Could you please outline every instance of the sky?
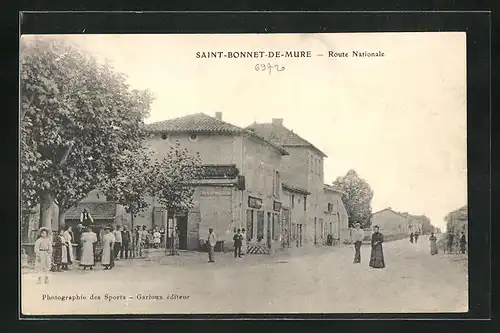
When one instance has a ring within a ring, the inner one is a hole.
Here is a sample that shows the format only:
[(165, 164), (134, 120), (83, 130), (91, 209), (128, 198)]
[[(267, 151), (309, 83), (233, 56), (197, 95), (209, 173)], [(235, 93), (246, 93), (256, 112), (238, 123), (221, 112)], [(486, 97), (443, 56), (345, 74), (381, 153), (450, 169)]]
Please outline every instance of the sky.
[[(224, 121), (243, 127), (255, 122), (270, 122), (272, 118), (283, 118), (285, 126), (309, 141), (328, 156), (325, 161), (325, 183), (330, 183), (353, 168), (374, 190), (372, 206), (374, 212), (388, 207), (412, 214), (426, 214), (435, 226), (445, 228), (444, 215), (467, 204), (466, 118), (466, 35), (460, 32), (430, 32), (425, 33), (284, 34), (212, 35), (80, 35), (64, 36), (92, 53), (102, 61), (106, 60), (118, 71), (125, 73), (132, 88), (151, 90), (155, 97), (148, 123), (200, 112), (212, 115), (222, 111)], [(311, 58), (196, 58), (196, 52), (240, 52), (311, 51)], [(261, 72), (255, 70), (255, 65), (268, 63), (286, 68), (282, 71)], [(384, 57), (352, 57), (352, 51), (384, 52)], [(328, 57), (328, 51), (348, 53), (348, 57)]]

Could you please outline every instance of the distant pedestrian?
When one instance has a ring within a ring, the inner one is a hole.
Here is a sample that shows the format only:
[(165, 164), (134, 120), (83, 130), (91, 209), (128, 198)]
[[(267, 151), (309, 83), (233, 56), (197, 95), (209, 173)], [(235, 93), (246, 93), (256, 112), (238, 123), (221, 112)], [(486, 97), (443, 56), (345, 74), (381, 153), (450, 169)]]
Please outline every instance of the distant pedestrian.
[(39, 285), (42, 281), (42, 277), (44, 277), (44, 282), (49, 283), (48, 271), (50, 271), (53, 251), (52, 241), (50, 240), (47, 228), (41, 227), (39, 233), (40, 237), (35, 241), (34, 250), (36, 258), (35, 259), (35, 270), (38, 276), (37, 281)]
[(104, 233), (101, 240), (102, 246), (102, 254), (101, 263), (104, 267), (104, 270), (108, 270), (114, 268), (114, 249), (115, 237), (111, 230), (114, 229), (110, 226), (106, 226), (104, 229)]
[(385, 264), (382, 244), (384, 240), (383, 234), (379, 232), (379, 227), (374, 225), (374, 233), (372, 234), (371, 245), (372, 249), (371, 250), (371, 256), (369, 266), (373, 268), (385, 268)]
[(81, 254), (81, 258), (79, 264), (85, 271), (88, 267), (91, 271), (95, 263), (95, 251), (94, 246), (97, 241), (97, 235), (93, 232), (91, 228), (87, 227), (81, 236), (81, 247), (82, 251)]
[(161, 236), (160, 239), (160, 247), (162, 247), (162, 249), (165, 243), (165, 228), (162, 226), (159, 231)]
[(69, 245), (64, 236), (64, 231), (62, 228), (59, 232), (59, 236), (61, 240), (61, 266), (60, 266), (62, 270), (69, 270), (68, 266), (70, 263), (70, 259), (69, 252), (70, 254)]
[(360, 263), (361, 261), (361, 255), (360, 251), (364, 237), (364, 231), (360, 229), (360, 223), (356, 223), (354, 229), (352, 229), (351, 233), (351, 237), (352, 241), (354, 244), (355, 251), (354, 262), (352, 263)]
[(431, 233), (431, 235), (429, 239), (430, 241), (430, 247), (431, 255), (434, 255), (438, 253), (437, 242), (437, 237), (433, 234), (435, 233)]
[(153, 241), (154, 247), (158, 249), (160, 247), (161, 241), (161, 235), (159, 231), (155, 228), (154, 232), (153, 233)]
[(466, 241), (466, 237), (464, 232), (461, 232), (461, 235), (459, 243), (460, 247), (460, 252), (463, 254), (467, 253), (466, 252), (466, 246), (467, 242)]
[(114, 254), (114, 260), (118, 260), (118, 257), (121, 251), (122, 247), (122, 232), (120, 224), (119, 226), (118, 224), (113, 232), (114, 237), (115, 235), (114, 251), (113, 256)]
[(242, 230), (242, 242), (241, 251), (241, 255), (246, 255), (247, 251), (247, 246), (246, 231), (244, 227)]
[(215, 262), (213, 256), (214, 258), (214, 247), (216, 246), (217, 242), (217, 237), (212, 228), (209, 229), (209, 234), (207, 239), (208, 253), (209, 258), (208, 262), (213, 263)]
[(414, 234), (415, 233), (411, 232), (410, 237), (410, 243), (413, 243), (414, 241)]
[(415, 242), (416, 244), (418, 242), (419, 232), (417, 232), (414, 234)]
[(237, 257), (241, 258), (242, 237), (241, 233), (241, 229), (237, 229), (237, 233), (233, 236), (234, 246), (234, 257), (237, 258)]

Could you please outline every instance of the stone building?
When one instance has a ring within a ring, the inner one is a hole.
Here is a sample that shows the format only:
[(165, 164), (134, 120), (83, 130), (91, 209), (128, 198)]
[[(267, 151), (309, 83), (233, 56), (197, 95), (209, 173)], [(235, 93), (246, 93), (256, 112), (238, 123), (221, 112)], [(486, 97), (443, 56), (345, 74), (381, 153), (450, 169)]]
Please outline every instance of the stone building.
[(464, 231), (468, 240), (468, 206), (466, 205), (456, 210), (451, 212), (444, 218), (447, 223), (447, 232), (451, 232), (457, 235)]
[(390, 235), (401, 235), (401, 237), (405, 236), (411, 233), (410, 228), (408, 224), (408, 218), (402, 214), (396, 211), (392, 210), (389, 206), (388, 208), (378, 211), (372, 214), (371, 221), (372, 226), (378, 225), (382, 233), (387, 236)]
[[(271, 123), (254, 123), (246, 128), (250, 130), (273, 143), (286, 149), (289, 154), (281, 158), (281, 162), (282, 178), (285, 183), (293, 185), (310, 193), (305, 199), (303, 203), (305, 211), (304, 220), (301, 226), (304, 244), (316, 245), (321, 244), (327, 238), (325, 234), (327, 223), (334, 222), (332, 215), (339, 219), (340, 233), (343, 237), (348, 237), (347, 216), (344, 205), (341, 201), (335, 200), (339, 204), (332, 206), (339, 208), (325, 216), (324, 158), (327, 158), (326, 154), (312, 144), (284, 126), (284, 121), (280, 118), (274, 118)], [(331, 192), (332, 189), (327, 189), (326, 193)]]

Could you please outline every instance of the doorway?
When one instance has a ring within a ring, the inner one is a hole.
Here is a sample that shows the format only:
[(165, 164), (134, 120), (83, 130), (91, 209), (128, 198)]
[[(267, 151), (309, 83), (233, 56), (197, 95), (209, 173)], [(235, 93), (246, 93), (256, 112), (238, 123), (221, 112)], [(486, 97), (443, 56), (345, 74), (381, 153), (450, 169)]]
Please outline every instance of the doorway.
[(297, 241), (298, 247), (302, 247), (302, 224), (299, 224), (297, 225), (298, 229), (298, 239)]
[(177, 216), (176, 221), (177, 219), (177, 225), (179, 232), (179, 247), (177, 247), (181, 250), (187, 250), (187, 216)]
[(267, 243), (269, 249), (271, 248), (272, 234), (272, 222), (273, 224), (272, 218), (272, 214), (268, 212), (267, 215), (267, 233), (266, 237)]

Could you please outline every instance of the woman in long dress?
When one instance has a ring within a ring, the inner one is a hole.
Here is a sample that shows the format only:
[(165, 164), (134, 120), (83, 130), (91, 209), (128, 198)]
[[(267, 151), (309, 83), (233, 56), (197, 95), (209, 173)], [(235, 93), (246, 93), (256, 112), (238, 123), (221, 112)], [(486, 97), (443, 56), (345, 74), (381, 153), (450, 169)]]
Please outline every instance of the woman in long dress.
[(66, 226), (63, 235), (64, 239), (67, 244), (68, 262), (69, 266), (70, 265), (74, 262), (73, 248), (72, 241), (73, 241), (72, 230), (71, 226)]
[(114, 267), (113, 253), (115, 238), (114, 234), (110, 231), (113, 229), (109, 226), (104, 227), (104, 233), (101, 239), (102, 249), (102, 254), (101, 263), (104, 267), (104, 270), (108, 270)]
[(61, 271), (61, 268), (63, 264), (63, 258), (62, 254), (63, 252), (63, 248), (62, 233), (60, 232), (54, 232), (53, 235), (52, 239), (53, 243), (53, 255), (52, 259), (53, 267), (54, 271)]
[(59, 236), (61, 243), (61, 269), (64, 270), (68, 270), (69, 256), (68, 247), (68, 243), (67, 243), (65, 238), (64, 237), (64, 231), (65, 230), (61, 229), (58, 236)]
[(86, 228), (85, 232), (82, 233), (81, 238), (81, 246), (82, 250), (81, 259), (79, 263), (80, 267), (82, 265), (85, 271), (88, 266), (91, 271), (95, 265), (94, 256), (94, 245), (97, 241), (97, 236), (90, 228)]
[(437, 239), (433, 232), (431, 235), (429, 239), (430, 241), (430, 247), (431, 255), (434, 255), (438, 253), (437, 243)]
[(369, 266), (373, 268), (385, 268), (385, 264), (382, 245), (383, 241), (384, 241), (383, 234), (379, 232), (379, 227), (374, 225), (374, 233), (372, 234), (371, 245), (372, 249), (371, 250), (371, 255), (370, 259)]
[(48, 229), (44, 228), (40, 228), (40, 237), (35, 241), (34, 250), (36, 256), (35, 261), (35, 270), (38, 276), (37, 283), (40, 284), (42, 280), (42, 277), (44, 277), (44, 282), (49, 284), (48, 273), (51, 268), (51, 262), (53, 251), (53, 246), (52, 242), (49, 237)]
[(159, 248), (160, 246), (161, 239), (161, 235), (159, 231), (156, 229), (155, 228), (153, 235), (153, 243), (155, 248)]

